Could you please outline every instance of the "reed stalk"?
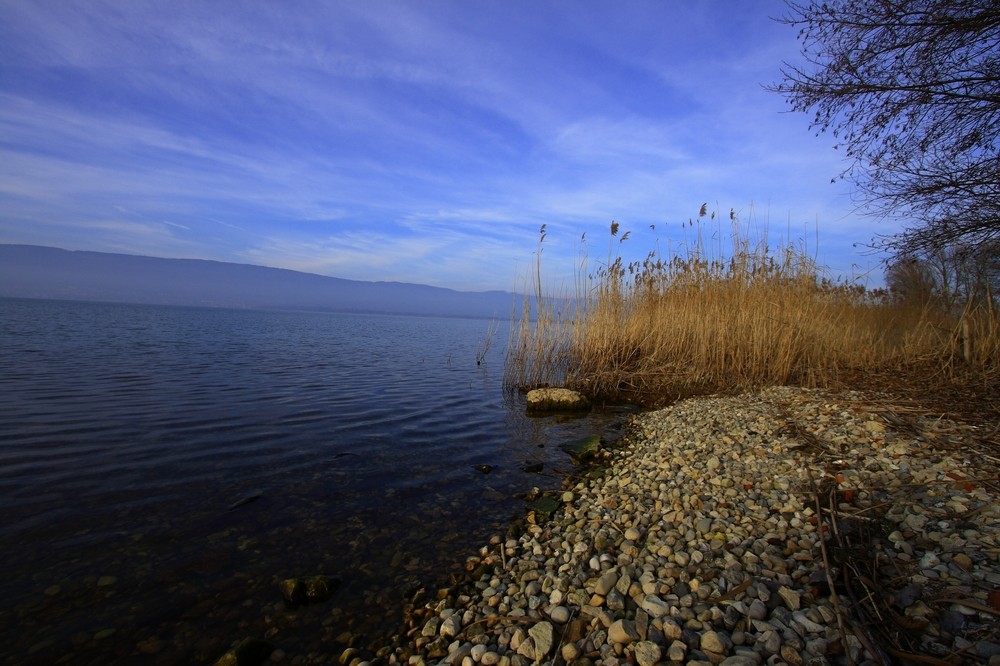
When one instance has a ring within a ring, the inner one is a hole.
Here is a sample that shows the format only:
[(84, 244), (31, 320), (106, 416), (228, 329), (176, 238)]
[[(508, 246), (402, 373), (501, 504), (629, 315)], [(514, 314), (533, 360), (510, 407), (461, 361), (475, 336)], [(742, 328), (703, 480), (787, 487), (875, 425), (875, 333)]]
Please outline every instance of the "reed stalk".
[(694, 394), (739, 391), (772, 384), (829, 385), (848, 374), (925, 363), (941, 367), (963, 364), (994, 375), (1000, 371), (1000, 322), (993, 307), (970, 308), (959, 319), (929, 308), (921, 310), (894, 303), (887, 294), (821, 278), (816, 262), (800, 247), (790, 245), (771, 250), (764, 238), (753, 239), (733, 219), (731, 250), (706, 246), (700, 229), (686, 253), (663, 256), (655, 249), (642, 261), (624, 263), (618, 250), (628, 234), (618, 237), (618, 223), (613, 223), (608, 261), (590, 274), (585, 248), (576, 267), (575, 294), (554, 296), (543, 293), (542, 256), (545, 228), (541, 228), (537, 256), (529, 283), (533, 288), (534, 312), (526, 295), (520, 319), (512, 324), (504, 381), (510, 390), (550, 385), (573, 387), (598, 400), (656, 403)]

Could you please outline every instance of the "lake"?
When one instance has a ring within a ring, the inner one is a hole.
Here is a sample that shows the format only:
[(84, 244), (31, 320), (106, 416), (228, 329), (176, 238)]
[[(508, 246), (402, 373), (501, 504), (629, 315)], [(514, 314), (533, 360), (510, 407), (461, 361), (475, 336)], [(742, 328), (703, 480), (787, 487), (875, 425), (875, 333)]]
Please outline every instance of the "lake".
[[(5, 664), (211, 663), (237, 640), (266, 636), (288, 656), (340, 653), (346, 641), (371, 641), (398, 628), (405, 596), (420, 586), (432, 586), (461, 569), (465, 559), (525, 511), (516, 495), (534, 487), (555, 488), (574, 468), (559, 444), (615, 428), (616, 414), (600, 411), (583, 418), (527, 418), (521, 397), (503, 394), (502, 379), (509, 323), (483, 320), (148, 306), (0, 298), (0, 596), (0, 654)], [(317, 574), (337, 576), (343, 583), (326, 603), (290, 608), (281, 600), (280, 580)], [(476, 359), (493, 325), (497, 329), (481, 365)]]

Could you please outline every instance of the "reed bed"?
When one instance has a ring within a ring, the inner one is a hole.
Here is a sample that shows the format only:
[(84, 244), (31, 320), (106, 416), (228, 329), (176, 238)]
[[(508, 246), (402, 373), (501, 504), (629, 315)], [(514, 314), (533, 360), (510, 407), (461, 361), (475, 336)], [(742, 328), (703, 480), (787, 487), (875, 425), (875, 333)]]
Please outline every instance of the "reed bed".
[[(993, 377), (1000, 373), (1000, 323), (994, 306), (973, 307), (958, 315), (893, 302), (888, 294), (822, 278), (814, 259), (793, 244), (772, 251), (764, 240), (755, 240), (733, 223), (731, 251), (724, 253), (697, 240), (685, 253), (665, 257), (653, 251), (642, 261), (627, 263), (613, 253), (591, 274), (586, 253), (579, 260), (573, 294), (543, 294), (541, 257), (546, 228), (541, 231), (534, 275), (529, 278), (533, 293), (512, 325), (503, 382), (510, 391), (550, 385), (572, 387), (600, 401), (658, 404), (689, 395), (739, 391), (769, 385), (828, 386), (856, 373), (922, 365), (937, 373), (962, 366)], [(618, 225), (612, 224), (612, 249), (621, 247), (617, 237)]]

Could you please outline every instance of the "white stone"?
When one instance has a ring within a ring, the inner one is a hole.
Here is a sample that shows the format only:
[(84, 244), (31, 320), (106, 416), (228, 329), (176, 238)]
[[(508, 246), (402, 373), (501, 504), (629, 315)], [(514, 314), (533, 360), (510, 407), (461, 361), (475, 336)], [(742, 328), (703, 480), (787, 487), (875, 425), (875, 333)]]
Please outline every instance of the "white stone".
[(441, 623), (439, 633), (443, 636), (449, 638), (455, 637), (461, 630), (461, 619), (457, 614), (453, 614)]
[(652, 617), (657, 618), (667, 615), (670, 611), (670, 605), (655, 595), (646, 595), (639, 606)]
[(455, 666), (463, 663), (465, 658), (473, 654), (473, 646), (467, 642), (463, 644), (458, 641), (456, 641), (450, 649), (449, 653), (445, 660), (446, 662)]
[(806, 633), (821, 634), (825, 632), (825, 627), (812, 621), (806, 616), (804, 612), (799, 611), (793, 613), (793, 621), (800, 626)]

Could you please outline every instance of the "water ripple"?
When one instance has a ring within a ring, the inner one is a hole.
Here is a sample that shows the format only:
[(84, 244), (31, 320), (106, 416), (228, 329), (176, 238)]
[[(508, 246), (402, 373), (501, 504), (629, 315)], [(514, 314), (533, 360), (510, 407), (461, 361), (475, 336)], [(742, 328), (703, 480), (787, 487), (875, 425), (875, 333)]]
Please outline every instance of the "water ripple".
[[(385, 615), (386, 604), (366, 601), (384, 584), (396, 588), (396, 577), (427, 576), (454, 561), (455, 548), (474, 548), (492, 525), (506, 521), (517, 501), (485, 500), (487, 488), (509, 495), (549, 480), (521, 472), (524, 461), (543, 461), (548, 469), (568, 465), (550, 439), (569, 425), (540, 426), (507, 409), (499, 389), (503, 350), (495, 344), (484, 367), (475, 365), (476, 344), (490, 325), (485, 321), (175, 308), (0, 299), (0, 460), (0, 539), (19, 548), (4, 548), (0, 596), (18, 621), (0, 620), (0, 647), (16, 660), (30, 634), (9, 629), (23, 621), (38, 623), (40, 591), (55, 585), (74, 589), (111, 571), (134, 587), (46, 621), (54, 649), (86, 650), (71, 640), (133, 616), (170, 623), (170, 627), (126, 626), (117, 634), (130, 651), (138, 636), (213, 626), (224, 641), (243, 624), (260, 621), (252, 609), (273, 601), (272, 577), (294, 571), (336, 570), (352, 579), (359, 617)], [(212, 586), (232, 601), (219, 610), (229, 624), (192, 612), (182, 583), (158, 591), (158, 605), (182, 610), (135, 614), (145, 602), (135, 594), (149, 578), (198, 578), (207, 566), (214, 572)], [(481, 462), (498, 467), (488, 478), (471, 468)], [(89, 661), (115, 662), (97, 646)], [(179, 661), (195, 659), (178, 638)]]

